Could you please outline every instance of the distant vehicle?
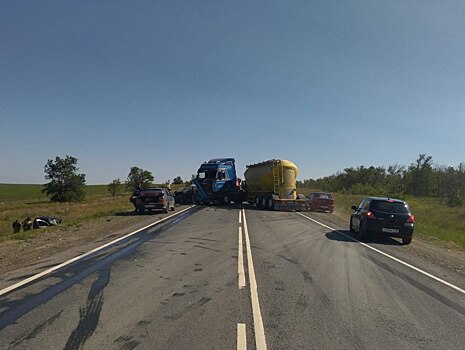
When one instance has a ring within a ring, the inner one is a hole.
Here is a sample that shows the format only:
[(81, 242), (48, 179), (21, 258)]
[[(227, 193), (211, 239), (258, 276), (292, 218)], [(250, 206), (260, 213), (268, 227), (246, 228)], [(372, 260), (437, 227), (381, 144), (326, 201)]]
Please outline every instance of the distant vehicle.
[(358, 206), (352, 206), (353, 212), (350, 218), (350, 232), (358, 232), (358, 237), (361, 241), (367, 235), (371, 233), (383, 236), (402, 238), (403, 244), (407, 245), (411, 243), (414, 229), (414, 216), (406, 202), (398, 199), (379, 197), (366, 197), (360, 202)]
[(192, 190), (190, 187), (186, 187), (180, 191), (177, 191), (174, 193), (175, 203), (183, 205), (186, 204), (192, 204)]
[(310, 201), (310, 210), (313, 211), (317, 210), (322, 211), (328, 211), (333, 214), (335, 203), (333, 196), (329, 193), (323, 192), (313, 192), (308, 195), (308, 197)]
[(137, 213), (140, 214), (147, 210), (151, 211), (154, 210), (161, 210), (166, 214), (170, 208), (173, 212), (175, 209), (175, 202), (174, 198), (170, 192), (165, 188), (152, 188), (148, 189), (144, 189), (136, 190), (130, 198), (130, 200), (134, 206)]
[(202, 204), (218, 203), (227, 205), (232, 201), (237, 202), (242, 201), (243, 194), (240, 187), (240, 179), (237, 178), (234, 158), (215, 158), (201, 164), (197, 172), (197, 176), (193, 181), (196, 187), (195, 202)]
[(33, 224), (33, 228), (36, 229), (37, 229), (45, 227), (52, 226), (59, 224), (62, 221), (54, 217), (46, 216), (41, 216), (43, 217), (38, 217), (34, 219)]

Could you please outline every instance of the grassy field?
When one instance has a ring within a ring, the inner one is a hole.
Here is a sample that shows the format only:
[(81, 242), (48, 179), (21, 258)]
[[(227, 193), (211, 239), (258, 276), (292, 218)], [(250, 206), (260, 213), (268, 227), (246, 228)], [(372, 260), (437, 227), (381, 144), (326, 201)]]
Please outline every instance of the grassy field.
[[(116, 197), (112, 197), (109, 192), (106, 185), (90, 185), (86, 186), (86, 198), (83, 202), (69, 203), (51, 203), (46, 195), (42, 194), (42, 185), (28, 185), (0, 184), (0, 242), (12, 239), (25, 239), (38, 233), (38, 230), (33, 230), (16, 234), (12, 234), (12, 224), (17, 218), (21, 223), (28, 215), (33, 219), (39, 216), (53, 216), (63, 220), (62, 224), (55, 227), (46, 228), (48, 230), (53, 229), (57, 229), (66, 225), (70, 226), (77, 225), (82, 222), (118, 213), (132, 211), (133, 207), (129, 200), (130, 192), (125, 191)], [(173, 192), (183, 187), (183, 185), (175, 185), (171, 187)]]
[[(422, 236), (426, 238), (437, 239), (447, 242), (452, 242), (461, 249), (465, 249), (465, 208), (450, 208), (441, 204), (437, 198), (425, 197), (411, 197), (407, 196), (399, 199), (407, 201), (415, 217), (415, 235)], [(350, 206), (359, 204), (364, 195), (348, 195), (337, 193), (333, 193), (336, 203), (336, 212), (341, 214), (347, 216), (349, 223), (349, 216), (352, 211)], [(299, 193), (308, 194), (312, 190), (306, 189), (300, 189)]]

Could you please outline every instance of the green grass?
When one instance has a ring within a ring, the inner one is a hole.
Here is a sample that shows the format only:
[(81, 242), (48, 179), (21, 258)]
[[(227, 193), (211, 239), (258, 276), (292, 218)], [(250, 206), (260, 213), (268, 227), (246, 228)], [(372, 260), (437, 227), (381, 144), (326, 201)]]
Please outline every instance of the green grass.
[(41, 193), (42, 185), (8, 185), (2, 184), (0, 187), (0, 242), (12, 239), (26, 239), (32, 237), (37, 234), (39, 230), (33, 230), (17, 234), (13, 234), (11, 225), (16, 218), (21, 222), (28, 216), (33, 218), (39, 216), (54, 216), (63, 220), (61, 225), (40, 230), (41, 231), (58, 229), (64, 226), (76, 225), (80, 223), (120, 212), (125, 212), (133, 210), (132, 204), (129, 201), (129, 193), (123, 193), (113, 198), (108, 191), (106, 185), (92, 185), (86, 186), (86, 198), (83, 202), (67, 203), (52, 203), (46, 196)]
[[(465, 249), (465, 207), (454, 208), (450, 208), (443, 205), (437, 198), (427, 197), (420, 197), (404, 196), (400, 199), (407, 201), (415, 217), (415, 235), (423, 237), (427, 239), (437, 239), (445, 242), (452, 243), (461, 249)], [(362, 195), (349, 195), (338, 193), (332, 193), (336, 202), (336, 213), (349, 217), (352, 211), (351, 206), (356, 205), (366, 196)], [(299, 193), (302, 193), (306, 195), (312, 191), (308, 189), (300, 189)]]

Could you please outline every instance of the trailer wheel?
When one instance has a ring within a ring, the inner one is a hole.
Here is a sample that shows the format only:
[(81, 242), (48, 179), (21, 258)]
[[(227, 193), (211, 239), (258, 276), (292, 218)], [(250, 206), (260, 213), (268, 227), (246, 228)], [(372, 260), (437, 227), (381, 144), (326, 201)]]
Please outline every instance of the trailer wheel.
[(260, 200), (258, 196), (256, 197), (255, 198), (255, 204), (258, 209), (260, 206)]
[(228, 205), (230, 203), (230, 199), (229, 199), (228, 195), (224, 195), (223, 200), (223, 205)]
[(264, 202), (265, 204), (264, 198), (263, 194), (262, 196), (261, 194), (258, 198), (258, 208), (263, 209), (264, 207)]
[(273, 199), (270, 195), (267, 199), (267, 209), (272, 210), (274, 210), (274, 204)]
[(261, 207), (264, 209), (268, 209), (267, 206), (267, 200), (266, 196), (261, 196)]

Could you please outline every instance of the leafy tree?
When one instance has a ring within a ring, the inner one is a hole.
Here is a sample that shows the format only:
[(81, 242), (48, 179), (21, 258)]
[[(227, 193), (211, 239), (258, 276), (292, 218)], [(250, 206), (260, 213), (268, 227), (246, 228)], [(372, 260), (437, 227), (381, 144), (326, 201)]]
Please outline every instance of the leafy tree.
[(82, 201), (85, 197), (85, 174), (78, 174), (77, 162), (77, 158), (70, 156), (66, 156), (66, 158), (61, 158), (57, 156), (53, 162), (52, 158), (48, 160), (44, 168), (45, 175), (45, 179), (51, 181), (43, 185), (42, 192), (49, 196), (51, 201), (56, 202)]
[(130, 171), (127, 178), (126, 183), (127, 188), (133, 190), (137, 189), (139, 187), (145, 188), (150, 186), (154, 180), (154, 178), (151, 172), (137, 167), (138, 166), (134, 166), (130, 168)]
[(121, 182), (119, 178), (118, 179), (114, 179), (109, 185), (108, 183), (108, 190), (114, 198), (116, 196), (121, 189)]
[(181, 177), (179, 176), (177, 176), (177, 177), (173, 179), (172, 184), (176, 185), (183, 184), (183, 181)]

